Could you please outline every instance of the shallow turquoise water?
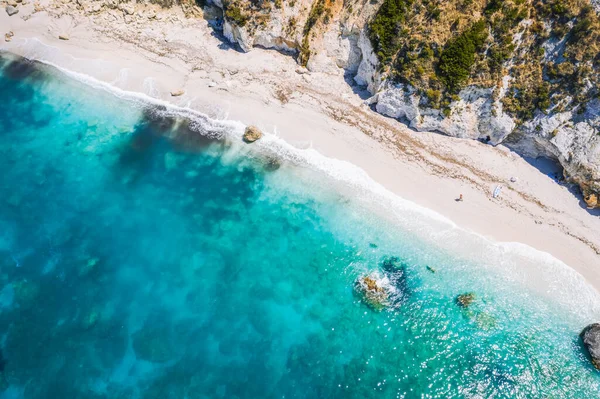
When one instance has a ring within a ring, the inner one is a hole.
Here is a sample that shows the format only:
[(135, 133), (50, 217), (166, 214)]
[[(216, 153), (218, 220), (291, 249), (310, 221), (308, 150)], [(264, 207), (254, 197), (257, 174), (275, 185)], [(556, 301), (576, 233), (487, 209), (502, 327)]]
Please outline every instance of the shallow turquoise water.
[[(582, 354), (577, 332), (588, 322), (594, 303), (585, 303), (575, 310), (557, 287), (548, 288), (549, 296), (524, 284), (515, 271), (525, 267), (490, 248), (486, 259), (448, 252), (448, 233), (429, 241), (423, 238), (427, 215), (402, 211), (408, 221), (382, 217), (384, 212), (371, 209), (319, 172), (264, 153), (224, 137), (241, 129), (236, 123), (181, 119), (169, 111), (86, 86), (51, 69), (6, 57), (2, 58), (0, 125), (0, 272), (0, 398), (598, 398), (600, 377)], [(352, 287), (357, 276), (382, 268), (383, 260), (393, 255), (402, 260), (405, 280), (402, 299), (395, 308), (377, 313), (361, 302)], [(477, 301), (467, 310), (455, 305), (456, 294), (475, 291)], [(421, 228), (406, 229), (409, 222)]]

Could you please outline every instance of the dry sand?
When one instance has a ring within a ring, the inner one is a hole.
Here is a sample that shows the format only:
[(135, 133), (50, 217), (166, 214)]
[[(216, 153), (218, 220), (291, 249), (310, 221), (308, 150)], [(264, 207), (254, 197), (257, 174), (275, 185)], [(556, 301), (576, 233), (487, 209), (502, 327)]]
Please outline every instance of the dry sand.
[[(122, 11), (114, 10), (87, 18), (75, 11), (72, 1), (52, 8), (45, 4), (46, 11), (33, 12), (33, 4), (21, 6), (19, 15), (8, 17), (3, 9), (0, 13), (0, 33), (15, 32), (12, 42), (1, 42), (0, 48), (24, 56), (48, 61), (65, 68), (86, 74), (126, 90), (143, 92), (151, 96), (202, 111), (214, 117), (234, 119), (278, 135), (298, 148), (314, 148), (326, 156), (348, 161), (362, 168), (375, 180), (397, 195), (438, 212), (462, 227), (498, 241), (523, 243), (553, 255), (582, 274), (596, 289), (600, 289), (600, 218), (586, 210), (580, 198), (504, 146), (494, 147), (473, 141), (452, 138), (432, 133), (413, 132), (400, 123), (372, 112), (344, 80), (342, 72), (336, 75), (300, 71), (292, 58), (273, 51), (256, 49), (248, 54), (239, 53), (220, 40), (202, 18), (185, 19), (182, 14), (157, 10), (158, 18), (148, 19), (140, 14), (130, 18), (144, 19), (143, 28), (124, 21)], [(492, 193), (497, 184), (505, 185), (501, 197), (493, 200)], [(184, 95), (172, 97), (170, 92), (184, 89)], [(69, 35), (70, 41), (59, 40), (58, 35)], [(462, 193), (464, 202), (454, 201)]]

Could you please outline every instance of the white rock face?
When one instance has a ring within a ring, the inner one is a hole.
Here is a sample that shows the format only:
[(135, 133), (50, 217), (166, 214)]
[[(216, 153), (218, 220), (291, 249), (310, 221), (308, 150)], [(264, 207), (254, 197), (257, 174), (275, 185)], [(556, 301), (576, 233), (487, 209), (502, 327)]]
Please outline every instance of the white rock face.
[(545, 156), (558, 160), (563, 167), (566, 175), (581, 186), (584, 192), (588, 190), (600, 192), (600, 138), (599, 134), (600, 122), (600, 100), (594, 100), (587, 104), (585, 112), (580, 115), (572, 112), (564, 112), (553, 115), (546, 115), (542, 113), (538, 113), (533, 120), (524, 124), (517, 132), (518, 140), (514, 143), (509, 143), (509, 145), (525, 155), (534, 156)]
[(510, 116), (503, 113), (501, 104), (499, 100), (493, 101), (493, 89), (467, 88), (459, 93), (460, 100), (452, 102), (449, 107), (451, 111), (447, 118), (440, 110), (430, 108), (413, 88), (385, 83), (381, 90), (372, 101), (376, 103), (377, 112), (406, 122), (410, 127), (420, 131), (435, 131), (455, 137), (477, 139), (482, 139), (496, 145), (502, 141), (515, 129), (515, 123)]
[(370, 93), (376, 93), (381, 83), (381, 79), (377, 71), (379, 64), (378, 58), (374, 52), (366, 31), (366, 26), (360, 33), (357, 44), (360, 50), (362, 58), (355, 77), (354, 78), (356, 83), (362, 86), (366, 86)]
[(227, 40), (233, 43), (237, 43), (243, 52), (249, 52), (252, 48), (252, 46), (248, 36), (244, 28), (240, 27), (235, 24), (230, 22), (226, 19), (224, 19), (223, 26), (223, 33)]

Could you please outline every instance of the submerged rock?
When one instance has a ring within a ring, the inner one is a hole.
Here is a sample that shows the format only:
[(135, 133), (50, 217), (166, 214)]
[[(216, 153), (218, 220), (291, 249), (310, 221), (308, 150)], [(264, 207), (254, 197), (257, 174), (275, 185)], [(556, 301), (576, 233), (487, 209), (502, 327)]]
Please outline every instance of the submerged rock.
[(592, 363), (596, 369), (600, 370), (600, 323), (596, 323), (587, 326), (583, 330), (580, 335), (583, 342), (584, 346), (588, 353), (591, 359)]
[(82, 318), (81, 323), (82, 328), (86, 330), (90, 329), (97, 324), (98, 321), (100, 317), (100, 313), (95, 309), (93, 309), (90, 311)]
[(100, 261), (99, 258), (94, 257), (86, 260), (81, 266), (78, 271), (79, 278), (80, 277), (84, 277), (90, 274), (96, 267)]
[(476, 297), (474, 293), (464, 293), (466, 294), (461, 294), (457, 296), (456, 301), (457, 305), (461, 307), (466, 308), (470, 306), (475, 299)]
[(262, 132), (255, 126), (251, 125), (246, 127), (243, 137), (244, 142), (248, 143), (252, 143), (256, 141), (262, 137)]

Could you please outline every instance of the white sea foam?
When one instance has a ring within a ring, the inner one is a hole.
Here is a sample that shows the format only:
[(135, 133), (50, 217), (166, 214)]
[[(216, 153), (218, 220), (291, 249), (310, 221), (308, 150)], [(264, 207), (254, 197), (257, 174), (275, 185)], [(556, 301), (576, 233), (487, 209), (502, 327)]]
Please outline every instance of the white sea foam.
[[(294, 164), (319, 172), (324, 176), (337, 182), (341, 187), (351, 191), (356, 199), (369, 208), (384, 210), (386, 216), (391, 216), (406, 230), (453, 253), (459, 253), (472, 259), (505, 275), (507, 280), (530, 285), (571, 309), (580, 319), (592, 321), (600, 317), (600, 295), (579, 273), (551, 255), (521, 243), (511, 242), (495, 242), (483, 236), (459, 227), (449, 219), (434, 211), (399, 197), (371, 178), (364, 170), (346, 161), (325, 157), (313, 148), (301, 149), (294, 147), (276, 135), (267, 133), (263, 139), (253, 145), (253, 151), (267, 151)], [(194, 129), (209, 134), (226, 135), (240, 143), (245, 125), (238, 121), (212, 119), (200, 112), (189, 108), (184, 108), (143, 93), (127, 91), (85, 74), (67, 69), (42, 56), (52, 52), (32, 52), (29, 57), (55, 68), (67, 76), (91, 87), (109, 92), (119, 98), (139, 103), (143, 106), (153, 105), (162, 107), (165, 113), (189, 119)]]

